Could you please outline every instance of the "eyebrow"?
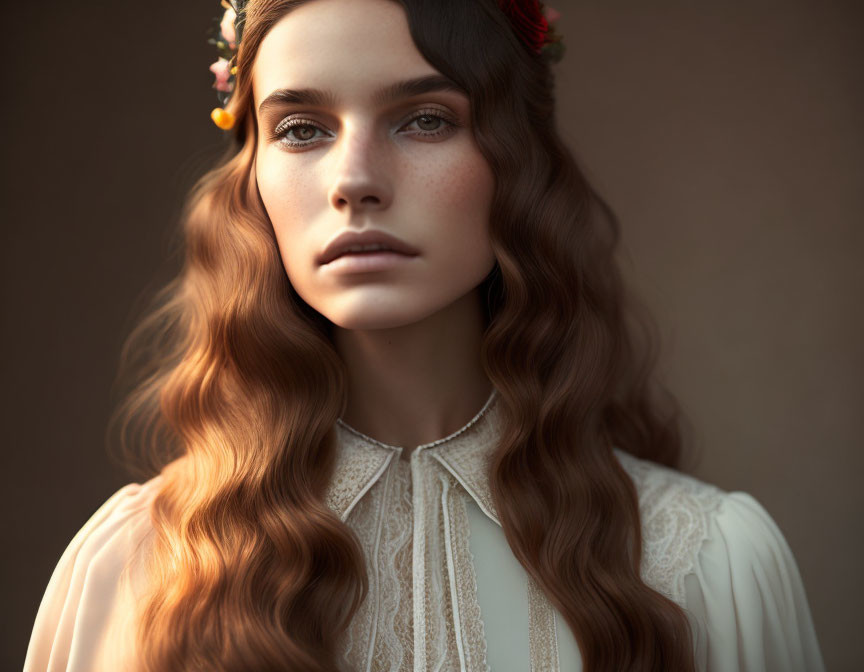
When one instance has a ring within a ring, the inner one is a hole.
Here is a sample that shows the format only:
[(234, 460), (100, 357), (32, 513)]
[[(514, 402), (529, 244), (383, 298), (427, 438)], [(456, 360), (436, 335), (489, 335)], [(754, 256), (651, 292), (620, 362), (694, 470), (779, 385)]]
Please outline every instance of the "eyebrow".
[[(453, 91), (467, 95), (466, 91), (450, 79), (441, 75), (431, 75), (418, 78), (400, 81), (377, 90), (373, 96), (373, 102), (377, 105), (384, 105), (401, 99), (434, 92)], [(311, 88), (303, 89), (294, 89), (282, 88), (274, 91), (263, 100), (258, 109), (259, 117), (270, 107), (277, 107), (288, 104), (297, 104), (321, 107), (336, 106), (336, 98), (332, 91)]]

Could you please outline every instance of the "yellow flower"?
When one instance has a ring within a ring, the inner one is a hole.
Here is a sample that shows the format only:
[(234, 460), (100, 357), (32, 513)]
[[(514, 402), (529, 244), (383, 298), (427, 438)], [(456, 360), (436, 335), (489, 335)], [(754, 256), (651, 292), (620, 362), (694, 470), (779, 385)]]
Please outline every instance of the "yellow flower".
[(234, 127), (235, 119), (234, 115), (222, 108), (214, 108), (211, 113), (211, 118), (218, 127), (224, 130), (229, 130)]

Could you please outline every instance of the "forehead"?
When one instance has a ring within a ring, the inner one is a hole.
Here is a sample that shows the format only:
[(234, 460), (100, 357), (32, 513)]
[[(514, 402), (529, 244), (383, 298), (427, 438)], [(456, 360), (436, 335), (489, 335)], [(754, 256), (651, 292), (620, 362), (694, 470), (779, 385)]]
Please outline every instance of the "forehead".
[(327, 88), (349, 95), (361, 95), (384, 82), (438, 73), (418, 51), (411, 38), (403, 8), (393, 0), (311, 0), (288, 13), (271, 28), (260, 44), (253, 71), (253, 92), (256, 106), (273, 90), (286, 87), (295, 88), (312, 87)]

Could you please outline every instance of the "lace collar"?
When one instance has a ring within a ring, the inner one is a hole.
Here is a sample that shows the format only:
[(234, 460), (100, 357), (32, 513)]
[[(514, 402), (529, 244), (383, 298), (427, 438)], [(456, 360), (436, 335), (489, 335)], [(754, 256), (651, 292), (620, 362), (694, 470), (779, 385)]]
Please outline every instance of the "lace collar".
[[(482, 408), (463, 426), (445, 437), (416, 447), (412, 453), (411, 460), (420, 460), (423, 456), (437, 460), (454, 476), (488, 516), (500, 525), (492, 500), (488, 482), (488, 458), (497, 445), (501, 420), (501, 409), (498, 392), (494, 388)], [(328, 496), (328, 504), (344, 521), (356, 504), (378, 479), (393, 459), (399, 459), (405, 447), (390, 445), (375, 439), (353, 428), (339, 418), (335, 427), (339, 456)]]
[[(709, 518), (722, 502), (724, 493), (718, 488), (673, 469), (634, 456), (614, 446), (614, 454), (635, 485), (638, 497), (643, 536), (642, 574), (647, 584), (683, 605), (684, 595), (683, 578), (692, 567), (697, 553), (707, 535)], [(501, 526), (491, 495), (488, 476), (489, 459), (497, 446), (504, 411), (495, 389), (478, 413), (460, 429), (443, 438), (417, 447), (411, 455), (411, 478), (425, 489), (439, 478), (431, 473), (440, 465), (455, 478), (489, 518)], [(404, 448), (387, 444), (361, 433), (340, 420), (335, 427), (340, 451), (326, 502), (345, 521), (356, 505), (385, 472), (394, 459), (398, 460)]]

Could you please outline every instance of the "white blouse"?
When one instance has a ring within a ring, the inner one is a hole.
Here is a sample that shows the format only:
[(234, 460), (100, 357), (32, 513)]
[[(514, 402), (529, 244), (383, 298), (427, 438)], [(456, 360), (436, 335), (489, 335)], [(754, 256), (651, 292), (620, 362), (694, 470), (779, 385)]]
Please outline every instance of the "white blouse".
[[(343, 658), (351, 670), (385, 671), (550, 672), (583, 670), (578, 646), (566, 623), (511, 553), (496, 514), (485, 475), (488, 455), (495, 446), (501, 415), (495, 390), (480, 411), (456, 433), (416, 448), (407, 460), (399, 458), (404, 448), (381, 443), (337, 420), (339, 456), (326, 502), (357, 534), (366, 555), (370, 590), (342, 643)], [(754, 498), (743, 492), (726, 492), (694, 478), (615, 449), (615, 454), (634, 482), (638, 493), (643, 536), (642, 580), (683, 607), (693, 628), (697, 668), (712, 672), (742, 671), (825, 672), (801, 577), (790, 549), (773, 519)], [(39, 607), (23, 671), (84, 672), (131, 669), (134, 658), (134, 607), (145, 586), (136, 565), (150, 531), (149, 506), (161, 483), (161, 474), (143, 484), (129, 483), (109, 498), (76, 534), (58, 562)]]

